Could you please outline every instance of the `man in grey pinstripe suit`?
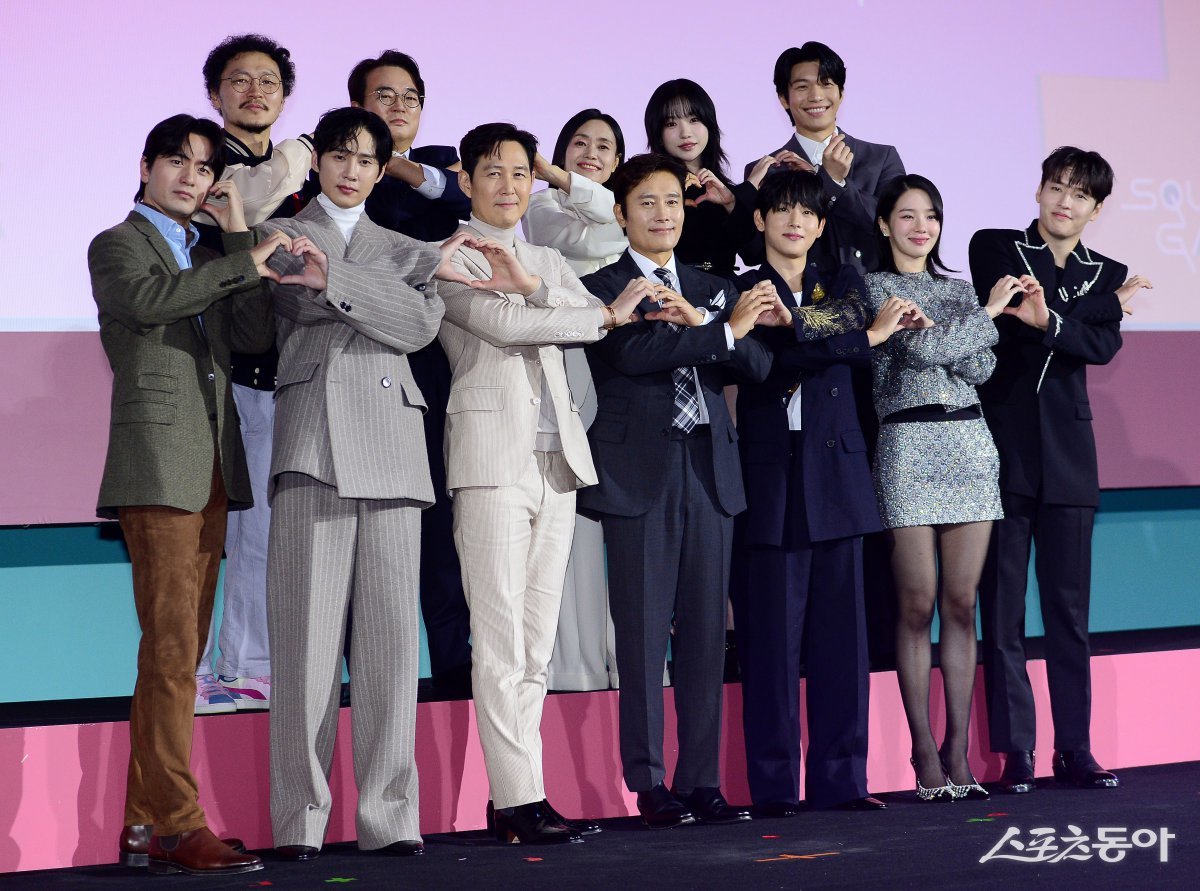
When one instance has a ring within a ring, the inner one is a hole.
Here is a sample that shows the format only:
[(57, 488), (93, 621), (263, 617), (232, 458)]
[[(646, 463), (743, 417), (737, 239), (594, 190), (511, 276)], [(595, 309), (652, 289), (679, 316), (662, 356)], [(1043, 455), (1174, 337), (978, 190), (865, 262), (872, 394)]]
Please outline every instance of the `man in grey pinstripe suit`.
[(472, 202), (472, 216), (455, 237), (468, 239), (439, 276), (447, 314), (439, 336), (454, 372), (447, 410), (447, 484), (454, 497), (454, 530), (471, 617), (473, 649), (472, 681), (479, 729), (495, 809), (492, 827), (499, 840), (541, 844), (581, 841), (581, 832), (600, 831), (595, 823), (565, 820), (545, 801), (540, 733), (542, 708), (574, 524), (576, 489), (597, 483), (585, 431), (568, 389), (561, 345), (597, 341), (611, 328), (628, 320), (636, 298), (606, 307), (588, 294), (557, 251), (516, 241), (516, 227), (528, 204), (537, 140), (509, 124), (485, 124), (470, 131), (462, 140), (460, 185)]
[(293, 255), (275, 254), (273, 267), (303, 276), (306, 284), (273, 288), (280, 353), (271, 491), (273, 508), (268, 565), (268, 613), (273, 682), (271, 718), (271, 814), (276, 851), (288, 860), (316, 858), (325, 835), (331, 801), (327, 780), (337, 726), (343, 640), (348, 605), (353, 604), (351, 672), (354, 679), (353, 756), (359, 796), (356, 820), (359, 848), (405, 855), (422, 853), (414, 743), (418, 649), (418, 597), (419, 511), (433, 501), (421, 420), (425, 404), (404, 356), (434, 339), (444, 308), (431, 282), (442, 257), (437, 249), (376, 226), (363, 213), (363, 204), (390, 157), (391, 138), (385, 123), (367, 111), (346, 108), (324, 114), (314, 134), (314, 159), (323, 192), (294, 218), (267, 221), (262, 230), (281, 230), (293, 237)]

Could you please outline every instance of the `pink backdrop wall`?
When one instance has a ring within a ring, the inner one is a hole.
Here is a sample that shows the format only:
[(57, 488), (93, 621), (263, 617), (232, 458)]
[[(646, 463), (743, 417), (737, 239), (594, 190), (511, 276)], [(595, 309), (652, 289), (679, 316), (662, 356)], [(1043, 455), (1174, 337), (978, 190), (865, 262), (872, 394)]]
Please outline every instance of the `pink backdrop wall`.
[[(128, 753), (128, 724), (102, 724), (0, 729), (0, 872), (111, 863), (116, 855)], [(1093, 749), (1101, 763), (1114, 769), (1200, 759), (1200, 693), (1190, 680), (1200, 669), (1200, 649), (1093, 658), (1094, 701), (1106, 703), (1092, 723)], [(609, 818), (636, 813), (634, 796), (623, 787), (619, 765), (616, 692), (555, 695), (547, 698), (542, 728), (547, 794), (564, 813)], [(201, 802), (215, 831), (243, 838), (251, 849), (271, 846), (268, 806), (268, 715), (261, 713), (198, 718), (192, 762), (201, 790)], [(425, 833), (481, 829), (488, 785), (470, 701), (421, 704), (418, 708), (416, 754), (421, 786), (421, 829)], [(903, 709), (893, 671), (872, 674), (868, 776), (873, 793), (913, 788)], [(334, 803), (327, 836), (330, 843), (354, 838), (355, 791), (349, 745), (350, 711), (343, 708), (331, 779)], [(722, 743), (722, 787), (732, 802), (749, 802), (742, 738), (740, 685), (726, 685)], [(983, 708), (973, 715), (971, 764), (980, 782), (992, 782), (1000, 776), (1000, 757), (990, 753)], [(1038, 752), (1052, 751), (1052, 729), (1042, 661), (1029, 663), (1037, 700)], [(666, 692), (666, 770), (673, 771), (675, 726), (671, 694)], [(942, 731), (940, 674), (933, 673), (934, 734)], [(1049, 757), (1039, 760), (1039, 775), (1048, 775)], [(976, 681), (976, 701), (983, 700), (982, 673)]]
[[(563, 120), (581, 107), (599, 105), (623, 122), (630, 152), (645, 148), (641, 122), (645, 99), (660, 81), (685, 75), (701, 82), (715, 98), (734, 170), (784, 143), (791, 131), (770, 85), (773, 61), (781, 47), (817, 38), (839, 49), (849, 69), (840, 121), (853, 135), (896, 145), (908, 169), (933, 177), (948, 203), (944, 253), (951, 265), (965, 269), (965, 244), (977, 227), (1025, 225), (1033, 216), (1039, 162), (1049, 148), (1069, 141), (1102, 151), (1117, 167), (1118, 187), (1088, 234), (1088, 243), (1154, 279), (1156, 288), (1140, 297), (1125, 330), (1157, 332), (1134, 337), (1114, 365), (1097, 373), (1103, 484), (1113, 487), (1200, 483), (1200, 459), (1194, 457), (1195, 397), (1179, 388), (1162, 397), (1163, 383), (1188, 380), (1194, 336), (1159, 338), (1158, 331), (1200, 329), (1200, 178), (1193, 172), (1200, 131), (1192, 96), (1200, 65), (1184, 42), (1200, 29), (1200, 6), (1185, 0), (1017, 0), (1001, 4), (932, 0), (918, 5), (846, 0), (825, 3), (815, 24), (762, 0), (741, 2), (735, 15), (684, 14), (679, 6), (626, 0), (513, 14), (486, 0), (464, 0), (414, 26), (394, 16), (332, 18), (328, 2), (304, 1), (242, 9), (234, 27), (226, 16), (199, 11), (182, 23), (156, 0), (132, 0), (99, 8), (87, 2), (17, 0), (0, 4), (0, 109), (14, 137), (0, 141), (0, 321), (1, 524), (90, 520), (107, 415), (107, 372), (98, 347), (84, 255), (91, 236), (119, 220), (130, 206), (141, 144), (151, 124), (180, 110), (209, 115), (199, 71), (208, 49), (233, 30), (262, 30), (291, 48), (299, 78), (274, 134), (279, 139), (311, 128), (321, 111), (346, 102), (345, 77), (355, 61), (391, 45), (417, 56), (429, 87), (420, 141), (456, 144), (464, 130), (484, 120), (511, 119), (551, 145)], [(1172, 409), (1170, 431), (1152, 409), (1168, 401)]]

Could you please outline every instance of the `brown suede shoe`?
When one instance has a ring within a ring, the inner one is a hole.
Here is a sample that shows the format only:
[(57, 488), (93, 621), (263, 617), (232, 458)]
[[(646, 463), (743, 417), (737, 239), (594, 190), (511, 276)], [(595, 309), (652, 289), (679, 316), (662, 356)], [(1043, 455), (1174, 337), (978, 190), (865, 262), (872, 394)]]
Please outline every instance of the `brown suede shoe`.
[[(135, 824), (124, 827), (119, 839), (119, 863), (123, 866), (133, 868), (145, 868), (148, 864), (148, 851), (153, 828), (153, 824)], [(229, 838), (221, 840), (227, 845), (238, 853), (244, 853), (246, 849), (243, 840), (236, 838)]]
[(236, 851), (220, 840), (205, 826), (198, 829), (171, 836), (152, 835), (148, 849), (148, 866), (150, 873), (165, 874), (180, 872), (191, 875), (226, 875), (261, 870), (264, 865), (258, 856)]

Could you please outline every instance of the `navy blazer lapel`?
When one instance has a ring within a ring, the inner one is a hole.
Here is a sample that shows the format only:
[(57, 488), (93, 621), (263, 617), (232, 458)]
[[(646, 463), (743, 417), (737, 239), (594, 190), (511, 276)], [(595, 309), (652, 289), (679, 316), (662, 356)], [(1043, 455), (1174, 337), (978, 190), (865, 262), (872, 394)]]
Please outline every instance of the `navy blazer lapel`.
[[(614, 300), (624, 288), (626, 284), (635, 279), (644, 277), (640, 267), (630, 254), (630, 250), (626, 249), (618, 259), (611, 265), (599, 271), (611, 270), (614, 277), (617, 281), (614, 285)], [(637, 312), (644, 316), (646, 313), (659, 311), (661, 307), (654, 301), (644, 299), (637, 305)]]
[[(796, 308), (798, 305), (793, 292), (783, 276), (768, 263), (764, 262), (758, 270), (758, 281), (769, 280), (774, 284), (779, 295), (784, 304), (790, 308)], [(814, 272), (815, 268), (811, 263), (806, 271), (804, 282), (804, 294), (810, 293), (812, 276), (809, 274)], [(802, 295), (801, 303), (805, 302)]]
[(714, 292), (706, 277), (693, 268), (680, 262), (676, 259), (676, 270), (682, 296), (695, 307), (704, 309), (718, 315), (725, 313), (732, 308), (732, 304), (736, 302), (737, 295), (726, 293), (727, 288), (721, 288)]

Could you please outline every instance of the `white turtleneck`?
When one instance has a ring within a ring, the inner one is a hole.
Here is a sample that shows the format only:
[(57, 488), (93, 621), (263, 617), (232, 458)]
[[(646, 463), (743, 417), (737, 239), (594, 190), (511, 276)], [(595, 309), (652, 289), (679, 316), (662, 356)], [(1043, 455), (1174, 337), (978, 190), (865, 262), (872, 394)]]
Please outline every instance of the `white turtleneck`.
[(509, 249), (514, 249), (517, 231), (516, 227), (501, 229), (486, 223), (481, 220), (472, 213), (467, 224), (485, 236), (493, 239)]
[[(558, 424), (548, 383), (542, 372), (538, 431), (535, 441), (535, 449), (539, 451), (561, 451), (562, 447)], [(516, 234), (516, 227), (501, 229), (484, 222), (472, 213), (467, 224), (484, 236), (493, 239), (506, 248), (515, 252)]]
[(338, 227), (348, 245), (354, 228), (365, 211), (365, 201), (349, 208), (342, 208), (333, 203), (325, 194), (321, 192), (316, 199), (322, 208)]

